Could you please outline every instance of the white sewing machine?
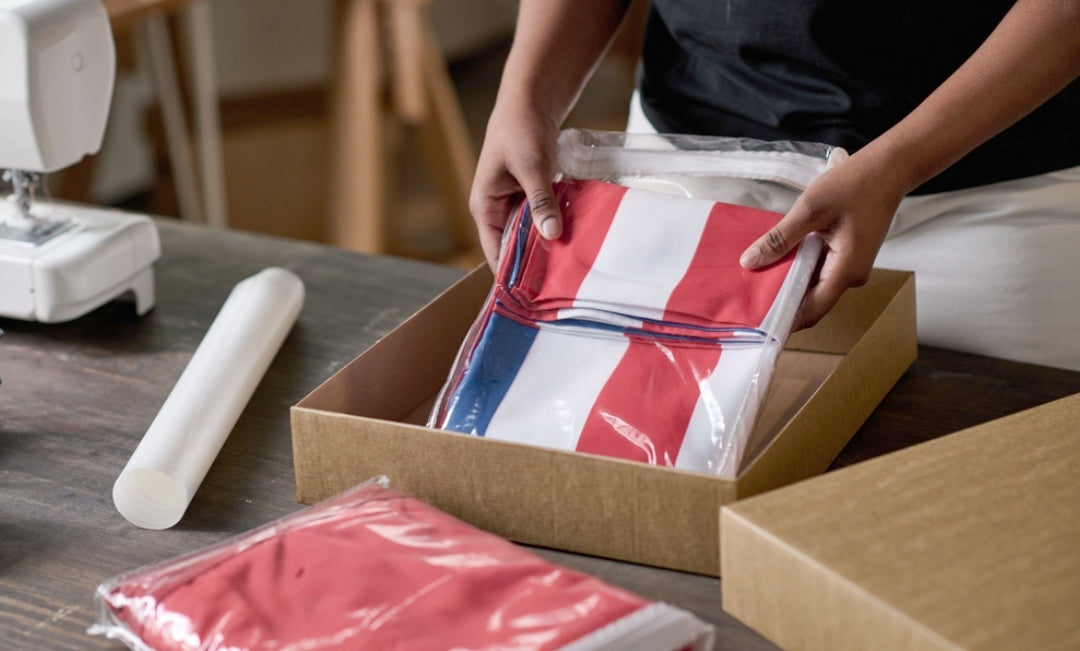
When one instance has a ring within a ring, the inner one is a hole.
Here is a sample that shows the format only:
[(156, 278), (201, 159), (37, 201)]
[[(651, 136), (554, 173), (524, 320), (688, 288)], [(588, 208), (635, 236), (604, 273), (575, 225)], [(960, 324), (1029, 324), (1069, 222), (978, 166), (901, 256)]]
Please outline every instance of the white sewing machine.
[(0, 316), (52, 323), (74, 319), (118, 297), (132, 294), (138, 315), (147, 312), (154, 304), (153, 264), (160, 256), (158, 233), (152, 221), (145, 216), (38, 198), (40, 176), (74, 164), (101, 148), (115, 79), (115, 50), (107, 14), (99, 0), (0, 0), (0, 168), (12, 194), (3, 197), (0, 183)]

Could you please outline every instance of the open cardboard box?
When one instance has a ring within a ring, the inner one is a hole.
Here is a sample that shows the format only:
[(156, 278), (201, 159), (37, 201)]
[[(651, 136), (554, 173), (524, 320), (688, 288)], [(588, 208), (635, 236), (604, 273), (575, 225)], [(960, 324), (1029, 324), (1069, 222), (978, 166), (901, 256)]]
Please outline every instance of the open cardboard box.
[(873, 649), (881, 651), (980, 649), (1080, 649), (1080, 435), (1080, 394), (842, 469), (722, 509), (723, 604), (725, 609), (785, 649), (835, 651)]
[(338, 493), (377, 474), (387, 474), (392, 485), (474, 525), (518, 542), (709, 575), (718, 575), (719, 506), (823, 472), (916, 357), (914, 279), (910, 272), (874, 270), (868, 285), (847, 292), (838, 306), (816, 327), (794, 334), (781, 354), (752, 439), (771, 441), (747, 453), (751, 460), (735, 480), (592, 455), (546, 449), (430, 429), (423, 424), (459, 348), (490, 289), (492, 278), (486, 267), (477, 268), (291, 408), (291, 417), (297, 496), (301, 503), (312, 503)]

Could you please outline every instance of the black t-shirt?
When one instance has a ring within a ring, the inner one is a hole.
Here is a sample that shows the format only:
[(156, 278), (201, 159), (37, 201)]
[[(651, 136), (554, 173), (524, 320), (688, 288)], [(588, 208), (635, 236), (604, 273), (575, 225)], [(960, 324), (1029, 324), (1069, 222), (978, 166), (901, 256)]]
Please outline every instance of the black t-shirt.
[[(853, 152), (904, 117), (973, 53), (1012, 6), (1012, 0), (725, 0), (652, 0), (638, 80), (644, 112), (660, 132), (739, 136), (770, 140), (802, 140), (838, 145)], [(934, 192), (973, 186), (1080, 165), (1080, 82), (1075, 82), (1037, 110), (920, 188), (918, 192)]]

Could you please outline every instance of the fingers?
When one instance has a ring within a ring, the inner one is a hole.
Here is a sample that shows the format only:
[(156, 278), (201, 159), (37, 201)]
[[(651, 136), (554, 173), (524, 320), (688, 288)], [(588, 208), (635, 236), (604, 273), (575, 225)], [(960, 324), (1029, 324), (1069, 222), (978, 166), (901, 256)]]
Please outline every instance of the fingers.
[(820, 281), (808, 290), (804, 297), (794, 323), (794, 329), (798, 330), (811, 327), (819, 322), (836, 304), (849, 285), (841, 283), (826, 281)]
[(743, 267), (751, 270), (763, 267), (778, 261), (792, 249), (801, 239), (786, 232), (783, 221), (762, 236), (743, 252), (740, 258), (740, 263)]
[(549, 177), (534, 175), (527, 180), (514, 177), (505, 169), (494, 182), (482, 183), (477, 176), (470, 201), (470, 210), (475, 220), (482, 250), (489, 265), (496, 270), (505, 226), (512, 212), (517, 209), (523, 197), (527, 197), (532, 220), (538, 232), (545, 238), (551, 240), (556, 239), (562, 235), (562, 219), (557, 200)]
[(503, 233), (503, 229), (497, 227), (489, 224), (482, 224), (478, 222), (477, 224), (479, 240), (483, 254), (488, 265), (493, 272), (497, 271)]
[(833, 308), (847, 289), (866, 284), (876, 249), (864, 244), (877, 238), (857, 233), (859, 220), (846, 219), (843, 211), (814, 210), (812, 200), (804, 195), (797, 200), (790, 210), (778, 223), (743, 252), (739, 263), (745, 268), (753, 270), (775, 263), (789, 253), (810, 233), (816, 232), (823, 237), (824, 249), (819, 270), (804, 297), (794, 325), (795, 330), (813, 326)]
[(542, 153), (523, 156), (514, 149), (509, 156), (496, 152), (487, 157), (482, 154), (470, 197), (470, 210), (476, 223), (481, 246), (488, 263), (493, 270), (497, 268), (504, 228), (512, 212), (518, 208), (523, 198), (528, 200), (532, 220), (538, 232), (546, 239), (556, 239), (562, 235), (562, 216), (553, 190), (554, 162)]
[(854, 252), (832, 248), (826, 244), (825, 255), (816, 278), (812, 282), (804, 297), (794, 324), (796, 330), (813, 326), (832, 310), (846, 291), (851, 288), (865, 285), (869, 280), (873, 264), (873, 255), (866, 257)]
[[(542, 236), (549, 240), (559, 238), (562, 233), (562, 220), (557, 201), (553, 191), (552, 185), (550, 181), (542, 183), (530, 193), (520, 189), (510, 192), (488, 193), (479, 185), (474, 186), (474, 194), (470, 202), (470, 208), (476, 224), (481, 247), (488, 264), (493, 270), (497, 269), (504, 230), (511, 213), (518, 208), (523, 195), (529, 197), (530, 210), (533, 223)], [(514, 188), (518, 187), (515, 181)]]
[(478, 173), (475, 179), (469, 202), (470, 211), (476, 224), (478, 236), (482, 251), (489, 266), (493, 271), (497, 269), (499, 254), (504, 227), (511, 207), (510, 202), (506, 196), (490, 192), (487, 188), (492, 186), (481, 181), (481, 177)]
[(529, 204), (532, 221), (536, 229), (545, 239), (552, 240), (562, 236), (562, 216), (553, 189), (552, 180), (556, 175), (555, 146), (552, 142), (549, 148), (541, 148), (521, 158), (511, 158), (507, 160), (507, 171), (516, 180)]
[(810, 220), (810, 211), (806, 209), (801, 201), (796, 201), (791, 210), (771, 229), (759, 238), (744, 251), (740, 257), (740, 263), (743, 267), (751, 270), (770, 265), (780, 260), (798, 245), (804, 237), (816, 229)]

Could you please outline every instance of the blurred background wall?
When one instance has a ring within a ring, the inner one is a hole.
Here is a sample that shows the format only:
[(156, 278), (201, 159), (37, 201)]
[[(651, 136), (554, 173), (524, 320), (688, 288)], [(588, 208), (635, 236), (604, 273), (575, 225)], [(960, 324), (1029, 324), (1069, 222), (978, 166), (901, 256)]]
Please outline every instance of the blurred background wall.
[[(335, 0), (210, 0), (230, 227), (327, 242), (325, 219), (330, 160), (328, 144), (334, 136), (330, 122), (328, 94), (334, 68)], [(117, 33), (121, 64), (106, 143), (95, 158), (88, 192), (90, 201), (168, 216), (178, 215), (159, 108), (150, 76), (128, 33)], [(431, 0), (425, 11), (459, 99), (469, 136), (478, 152), (516, 20), (516, 0)], [(394, 142), (401, 155), (386, 162), (398, 184), (390, 252), (441, 261), (454, 254), (447, 240), (445, 207), (433, 191), (407, 131)], [(567, 126), (619, 129), (625, 121), (626, 101), (631, 90), (638, 21), (598, 71)], [(182, 68), (186, 55), (178, 21), (173, 20), (174, 49)]]

